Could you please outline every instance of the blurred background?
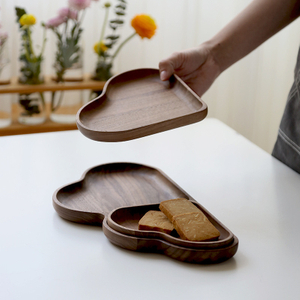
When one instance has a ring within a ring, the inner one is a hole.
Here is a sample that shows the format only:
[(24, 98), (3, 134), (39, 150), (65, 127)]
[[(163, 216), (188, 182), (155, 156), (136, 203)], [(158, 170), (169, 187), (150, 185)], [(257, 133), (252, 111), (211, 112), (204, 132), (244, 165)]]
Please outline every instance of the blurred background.
[[(276, 139), (278, 128), (288, 94), (293, 78), (293, 72), (299, 45), (300, 19), (296, 21), (268, 41), (256, 50), (222, 74), (208, 92), (203, 96), (203, 100), (208, 104), (209, 116), (219, 119), (266, 151), (271, 152)], [(152, 67), (157, 68), (160, 60), (168, 56), (173, 52), (192, 47), (201, 43), (213, 36), (251, 1), (246, 0), (127, 0), (128, 5), (125, 24), (120, 32), (123, 40), (133, 32), (130, 23), (131, 19), (138, 14), (150, 14), (155, 20), (158, 27), (156, 34), (152, 39), (141, 39), (137, 36), (127, 43), (117, 57), (112, 71), (116, 74), (133, 68)], [(12, 76), (18, 76), (19, 65), (20, 35), (16, 21), (15, 6), (25, 8), (27, 13), (35, 15), (38, 24), (56, 16), (58, 10), (62, 7), (67, 6), (67, 0), (0, 0), (2, 28), (8, 32), (9, 36), (8, 44), (11, 62)], [(103, 5), (106, 1), (93, 2), (86, 12), (83, 23), (84, 73), (91, 73), (94, 69), (97, 58), (92, 48), (99, 38), (104, 15)], [(53, 66), (56, 44), (54, 33), (48, 30), (44, 66), (44, 74), (54, 74)], [(33, 35), (35, 46), (41, 45), (43, 31), (41, 26), (36, 26)]]

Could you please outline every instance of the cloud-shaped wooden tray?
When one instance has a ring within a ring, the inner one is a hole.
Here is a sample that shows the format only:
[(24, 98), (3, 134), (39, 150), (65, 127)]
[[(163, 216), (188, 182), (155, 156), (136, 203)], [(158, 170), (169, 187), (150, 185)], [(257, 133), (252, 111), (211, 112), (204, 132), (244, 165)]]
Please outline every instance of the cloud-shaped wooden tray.
[[(158, 252), (182, 261), (201, 263), (214, 263), (223, 261), (230, 258), (236, 253), (238, 246), (238, 239), (219, 221), (209, 212), (161, 171), (152, 167), (134, 163), (120, 162), (122, 163), (110, 163), (94, 167), (86, 171), (80, 180), (57, 189), (53, 196), (53, 204), (55, 209), (62, 218), (79, 223), (97, 225), (103, 225), (103, 232), (112, 243), (124, 248), (137, 251)], [(175, 198), (185, 198), (194, 202), (217, 228), (222, 233), (217, 241), (199, 242), (191, 242), (182, 240), (175, 236), (170, 236), (157, 232), (143, 231), (137, 230), (137, 219), (150, 209), (158, 209), (159, 202)]]
[(159, 79), (159, 69), (136, 69), (122, 73), (111, 78), (105, 85), (101, 95), (84, 106), (78, 111), (76, 119), (78, 129), (87, 137), (97, 141), (116, 142), (129, 140), (142, 137), (197, 122), (203, 120), (207, 114), (207, 106), (196, 93), (195, 93), (176, 75), (171, 77), (170, 80), (164, 82)]

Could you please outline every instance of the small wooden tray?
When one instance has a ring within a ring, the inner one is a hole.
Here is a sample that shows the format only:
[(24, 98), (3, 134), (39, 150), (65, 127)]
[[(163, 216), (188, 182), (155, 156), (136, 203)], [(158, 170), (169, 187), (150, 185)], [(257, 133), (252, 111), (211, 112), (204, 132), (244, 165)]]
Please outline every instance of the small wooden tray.
[(116, 75), (106, 82), (102, 93), (100, 96), (88, 103), (79, 110), (76, 117), (78, 129), (87, 137), (97, 141), (116, 142), (129, 140), (142, 137), (197, 122), (203, 120), (207, 114), (207, 106), (196, 93), (195, 93), (176, 75), (171, 77), (169, 81), (164, 82), (159, 79), (159, 70), (155, 69), (136, 69)]
[(167, 240), (158, 235), (154, 237), (141, 237), (123, 233), (115, 230), (107, 224), (106, 220), (108, 215), (117, 209), (124, 207), (138, 207), (138, 210), (149, 209), (153, 203), (156, 208), (161, 201), (177, 198), (185, 198), (192, 201), (196, 201), (161, 171), (152, 167), (134, 163), (110, 163), (94, 167), (86, 171), (80, 180), (62, 187), (56, 190), (53, 196), (53, 205), (55, 209), (62, 218), (79, 223), (95, 225), (103, 225), (103, 230), (108, 239), (113, 243), (124, 248), (138, 251), (161, 252), (171, 257), (184, 261), (203, 263), (211, 263), (223, 261), (233, 256), (237, 250), (238, 244), (237, 238), (204, 208), (197, 202), (198, 207), (202, 210), (214, 225), (221, 231), (221, 235), (218, 241), (212, 242), (208, 242), (204, 248), (190, 247), (194, 242), (180, 241), (183, 243), (172, 243), (172, 239)]
[(146, 212), (150, 210), (154, 210), (159, 211), (159, 203), (157, 204), (142, 205), (136, 206), (124, 207), (116, 209), (109, 214), (107, 218), (107, 223), (112, 229), (121, 233), (133, 236), (145, 238), (154, 238), (166, 241), (175, 245), (181, 246), (183, 247), (208, 249), (211, 248), (220, 248), (231, 244), (233, 240), (233, 234), (222, 224), (213, 216), (203, 208), (200, 204), (195, 201), (191, 200), (206, 216), (215, 227), (219, 230), (220, 234), (219, 240), (211, 241), (195, 242), (191, 241), (187, 241), (182, 239), (178, 236), (155, 231), (138, 230), (138, 224), (139, 220), (143, 217)]
[(103, 222), (103, 231), (106, 236), (110, 241), (112, 243), (122, 248), (134, 251), (156, 253), (160, 253), (165, 255), (171, 258), (184, 262), (202, 264), (207, 264), (220, 263), (229, 259), (234, 256), (237, 251), (238, 247), (238, 240), (235, 235), (233, 241), (230, 245), (221, 248), (203, 249), (190, 248), (178, 246), (163, 240), (153, 238), (149, 238), (135, 237), (121, 233), (112, 229), (107, 223), (107, 218), (105, 218)]

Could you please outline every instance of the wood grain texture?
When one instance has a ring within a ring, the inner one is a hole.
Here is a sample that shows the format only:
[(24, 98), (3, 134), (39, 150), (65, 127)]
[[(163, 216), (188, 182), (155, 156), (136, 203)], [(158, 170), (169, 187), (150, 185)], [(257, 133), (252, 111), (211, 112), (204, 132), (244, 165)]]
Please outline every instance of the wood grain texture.
[[(100, 165), (86, 171), (80, 180), (57, 189), (53, 195), (53, 205), (58, 214), (64, 219), (83, 224), (102, 225), (104, 233), (112, 243), (126, 249), (137, 251), (156, 252), (161, 253), (178, 260), (197, 263), (214, 263), (223, 261), (230, 258), (237, 252), (238, 240), (225, 226), (161, 171), (152, 167), (134, 163), (119, 162)], [(164, 238), (158, 233), (147, 233), (136, 230), (138, 218), (150, 208), (158, 209), (160, 202), (166, 200), (176, 198), (185, 198), (195, 203), (202, 210), (212, 223), (222, 233), (218, 241), (202, 242), (193, 242), (180, 240), (174, 241), (174, 237)], [(112, 226), (107, 225), (107, 216), (114, 216), (109, 218), (120, 223)]]
[(77, 113), (77, 125), (80, 131), (88, 138), (98, 141), (116, 142), (129, 140), (176, 128), (203, 120), (207, 114), (207, 106), (178, 76), (172, 76), (169, 81), (164, 82), (160, 80), (158, 69), (136, 69), (115, 76), (106, 83), (102, 93), (99, 97), (83, 106)]
[(141, 218), (150, 210), (159, 211), (159, 203), (155, 204), (151, 204), (118, 208), (111, 212), (107, 217), (107, 224), (114, 230), (119, 232), (123, 234), (144, 238), (154, 238), (166, 241), (175, 245), (191, 248), (207, 248), (205, 249), (214, 248), (218, 248), (223, 247), (232, 243), (233, 239), (233, 235), (221, 222), (205, 209), (202, 205), (197, 202), (190, 199), (191, 202), (200, 209), (214, 226), (218, 229), (220, 233), (220, 237), (216, 241), (197, 242), (189, 241), (181, 239), (175, 231), (172, 235), (156, 231), (146, 231), (138, 229), (138, 223)]
[(234, 256), (237, 251), (238, 247), (238, 240), (235, 235), (232, 243), (227, 246), (218, 248), (208, 249), (201, 249), (181, 247), (173, 244), (166, 241), (153, 238), (152, 239), (148, 238), (135, 237), (121, 233), (112, 229), (107, 223), (107, 219), (105, 218), (102, 226), (104, 233), (111, 243), (122, 248), (134, 251), (156, 253), (160, 253), (165, 255), (171, 258), (184, 262), (202, 264), (209, 264), (220, 263), (229, 259)]
[(81, 223), (101, 225), (103, 218), (113, 210), (119, 207), (153, 203), (158, 203), (164, 200), (181, 197), (189, 199), (192, 198), (164, 174), (160, 170), (140, 164), (130, 163), (109, 163), (92, 168), (86, 171), (80, 180), (58, 189), (53, 196), (53, 204), (59, 215), (68, 220)]

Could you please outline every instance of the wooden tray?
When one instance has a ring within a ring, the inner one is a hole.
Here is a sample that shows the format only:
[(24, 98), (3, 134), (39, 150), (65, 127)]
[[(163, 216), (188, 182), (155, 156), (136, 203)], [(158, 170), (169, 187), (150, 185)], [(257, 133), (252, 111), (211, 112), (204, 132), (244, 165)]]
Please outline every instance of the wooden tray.
[(190, 247), (194, 242), (183, 241), (176, 244), (172, 243), (172, 239), (167, 240), (158, 235), (145, 237), (134, 236), (117, 231), (108, 225), (105, 218), (117, 209), (133, 206), (137, 207), (141, 212), (146, 209), (150, 209), (152, 203), (157, 208), (158, 204), (162, 201), (175, 198), (185, 198), (192, 201), (196, 201), (161, 171), (152, 167), (133, 163), (119, 162), (121, 163), (110, 163), (94, 167), (86, 171), (80, 180), (62, 187), (56, 190), (53, 196), (53, 205), (55, 209), (62, 218), (79, 223), (97, 225), (103, 225), (103, 230), (108, 239), (113, 243), (124, 248), (139, 251), (160, 252), (172, 257), (183, 261), (207, 263), (219, 262), (227, 259), (233, 256), (237, 250), (238, 244), (237, 238), (202, 206), (197, 202), (198, 207), (203, 211), (214, 225), (221, 231), (221, 235), (218, 241), (212, 242), (206, 242), (207, 247)]
[(115, 76), (106, 82), (102, 93), (100, 96), (88, 103), (79, 110), (76, 117), (78, 129), (87, 137), (97, 141), (116, 142), (129, 140), (142, 137), (197, 122), (203, 120), (207, 114), (207, 105), (176, 75), (171, 77), (169, 81), (164, 82), (159, 79), (159, 70), (155, 69), (136, 69)]
[(121, 233), (112, 229), (107, 223), (107, 218), (105, 218), (103, 222), (103, 231), (106, 236), (110, 241), (112, 243), (118, 246), (129, 250), (142, 252), (161, 253), (169, 257), (183, 262), (203, 264), (208, 264), (219, 263), (227, 260), (234, 256), (237, 251), (238, 247), (238, 240), (235, 235), (233, 241), (230, 245), (223, 247), (219, 248), (205, 249), (201, 249), (182, 247), (175, 245), (164, 240), (157, 239), (153, 238), (147, 238), (135, 237)]
[(138, 230), (138, 224), (139, 220), (143, 217), (146, 212), (150, 210), (154, 210), (159, 211), (159, 204), (153, 204), (125, 207), (120, 208), (116, 209), (109, 214), (107, 218), (107, 224), (114, 230), (124, 234), (138, 237), (147, 238), (154, 238), (166, 241), (175, 245), (192, 248), (203, 248), (201, 249), (218, 248), (223, 247), (231, 244), (233, 240), (233, 234), (211, 214), (203, 208), (200, 204), (195, 201), (191, 201), (195, 205), (201, 210), (203, 211), (206, 216), (210, 221), (220, 232), (220, 236), (217, 240), (213, 241), (199, 242), (187, 241), (180, 238), (176, 233), (172, 233), (172, 235), (156, 231), (152, 231)]

